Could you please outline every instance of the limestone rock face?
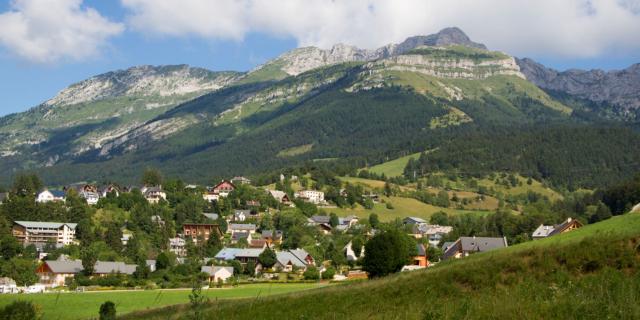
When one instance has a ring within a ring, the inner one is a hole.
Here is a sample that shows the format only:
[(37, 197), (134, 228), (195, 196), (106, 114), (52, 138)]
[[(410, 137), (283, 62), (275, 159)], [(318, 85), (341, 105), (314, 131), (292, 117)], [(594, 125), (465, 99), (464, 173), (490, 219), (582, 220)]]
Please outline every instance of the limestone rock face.
[(591, 70), (587, 71), (574, 69), (561, 72), (544, 66), (531, 59), (526, 58), (516, 60), (526, 79), (544, 89), (548, 89), (563, 92), (567, 94), (596, 102), (603, 102), (618, 106), (624, 109), (628, 112), (632, 112), (640, 109), (640, 64), (635, 64), (625, 69), (606, 72), (602, 70)]
[(214, 90), (224, 86), (235, 79), (239, 75), (232, 72), (217, 73), (204, 69), (191, 67), (186, 65), (166, 66), (150, 66), (146, 65), (133, 67), (126, 70), (119, 70), (95, 76), (65, 88), (53, 98), (45, 102), (45, 106), (69, 105), (94, 101), (102, 99), (129, 95), (148, 96), (152, 95), (167, 96)]
[(453, 27), (444, 29), (435, 34), (424, 36), (416, 36), (408, 38), (400, 44), (390, 44), (374, 50), (362, 49), (356, 47), (343, 44), (338, 44), (327, 50), (314, 47), (307, 47), (292, 50), (265, 64), (258, 67), (251, 72), (256, 71), (271, 65), (279, 65), (286, 74), (294, 76), (307, 71), (321, 67), (346, 62), (364, 62), (387, 58), (403, 54), (415, 48), (422, 46), (441, 46), (460, 45), (483, 50), (487, 49), (485, 45), (473, 42), (469, 38), (463, 31), (458, 28)]

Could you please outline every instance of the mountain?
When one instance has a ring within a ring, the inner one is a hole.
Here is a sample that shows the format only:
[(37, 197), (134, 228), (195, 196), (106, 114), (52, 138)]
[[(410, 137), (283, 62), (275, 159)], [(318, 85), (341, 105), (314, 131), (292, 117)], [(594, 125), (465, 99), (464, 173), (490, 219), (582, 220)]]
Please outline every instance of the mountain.
[(618, 115), (630, 120), (640, 120), (640, 64), (635, 64), (625, 69), (612, 71), (594, 70), (589, 71), (573, 69), (561, 72), (544, 66), (531, 59), (525, 58), (516, 60), (522, 72), (528, 80), (540, 87), (551, 92), (562, 93), (574, 97), (587, 100), (602, 105), (608, 105), (609, 111), (613, 109)]
[[(50, 183), (63, 184), (72, 181), (116, 181), (130, 184), (145, 167), (157, 167), (166, 174), (201, 183), (230, 175), (258, 175), (306, 163), (328, 164), (339, 163), (356, 168), (405, 154), (433, 150), (460, 152), (458, 146), (464, 145), (468, 157), (460, 158), (437, 151), (432, 153), (439, 168), (449, 170), (476, 168), (481, 171), (519, 170), (561, 184), (565, 178), (580, 186), (611, 182), (634, 171), (634, 159), (640, 156), (640, 135), (625, 128), (601, 130), (595, 125), (601, 118), (575, 102), (570, 104), (527, 80), (515, 58), (505, 53), (486, 50), (484, 46), (473, 42), (457, 28), (448, 28), (435, 35), (408, 38), (405, 42), (370, 51), (340, 44), (329, 50), (306, 48), (293, 50), (247, 73), (218, 73), (186, 67), (142, 67), (100, 76), (69, 88), (52, 100), (27, 112), (0, 119), (3, 153), (0, 159), (0, 171), (36, 170)], [(493, 152), (495, 140), (516, 145), (519, 153), (501, 160)], [(556, 136), (573, 138), (575, 157), (566, 157), (556, 149), (566, 147), (567, 139), (557, 140)], [(595, 165), (611, 168), (599, 176), (584, 175), (584, 170)], [(606, 158), (592, 148), (603, 146)]]
[(485, 45), (473, 42), (463, 31), (455, 27), (446, 28), (435, 34), (426, 36), (417, 36), (411, 37), (398, 44), (390, 44), (374, 50), (363, 49), (343, 44), (338, 44), (326, 50), (315, 47), (307, 47), (292, 50), (269, 62), (256, 68), (247, 78), (251, 79), (263, 79), (271, 77), (279, 79), (321, 67), (340, 63), (369, 61), (386, 58), (403, 54), (417, 47), (424, 46), (442, 47), (456, 45), (485, 50), (487, 49)]
[(63, 148), (66, 154), (57, 154), (47, 163), (54, 163), (56, 159), (71, 154), (76, 155), (91, 149), (101, 147), (102, 143), (120, 135), (148, 121), (181, 103), (192, 99), (200, 95), (216, 90), (237, 80), (241, 73), (233, 72), (214, 72), (200, 68), (195, 68), (184, 65), (174, 66), (142, 66), (102, 74), (69, 86), (51, 99), (24, 113), (7, 116), (0, 120), (0, 153), (5, 156), (31, 151), (30, 146), (37, 146), (41, 149)]

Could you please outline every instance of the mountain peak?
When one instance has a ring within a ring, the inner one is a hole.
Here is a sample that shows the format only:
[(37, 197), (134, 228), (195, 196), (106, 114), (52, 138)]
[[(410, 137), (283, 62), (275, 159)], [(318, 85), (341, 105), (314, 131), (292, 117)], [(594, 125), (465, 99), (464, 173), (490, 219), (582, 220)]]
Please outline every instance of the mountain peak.
[(460, 29), (456, 27), (449, 27), (439, 31), (438, 33), (425, 36), (414, 36), (408, 38), (397, 46), (396, 51), (402, 53), (420, 46), (436, 46), (459, 45), (486, 50), (488, 48), (483, 44), (474, 42)]

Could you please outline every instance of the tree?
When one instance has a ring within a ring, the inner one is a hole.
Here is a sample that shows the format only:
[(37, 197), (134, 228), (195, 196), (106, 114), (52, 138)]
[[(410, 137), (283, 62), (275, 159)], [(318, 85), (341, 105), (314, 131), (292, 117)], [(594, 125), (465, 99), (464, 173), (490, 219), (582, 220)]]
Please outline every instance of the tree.
[(86, 247), (81, 250), (81, 257), (84, 275), (89, 276), (90, 276), (94, 273), (95, 269), (95, 265), (97, 261), (97, 252), (91, 247)]
[(208, 300), (202, 292), (202, 283), (198, 279), (194, 279), (191, 292), (189, 296), (191, 308), (193, 311), (193, 320), (200, 320), (204, 318), (203, 307)]
[(121, 240), (123, 236), (122, 231), (116, 223), (110, 223), (105, 234), (105, 241), (112, 249), (118, 253), (122, 252), (122, 240)]
[(245, 273), (246, 274), (252, 277), (255, 276), (255, 272), (256, 266), (255, 262), (251, 261), (250, 261), (246, 264), (245, 271), (244, 269)]
[(363, 259), (363, 270), (367, 271), (370, 278), (376, 278), (400, 271), (404, 265), (408, 264), (415, 251), (415, 243), (405, 234), (397, 230), (389, 230), (376, 235), (366, 243), (365, 248), (366, 255)]
[(168, 253), (163, 251), (157, 256), (156, 261), (156, 269), (158, 270), (167, 269), (173, 266), (175, 260), (172, 253)]
[(142, 182), (144, 186), (160, 186), (162, 183), (163, 179), (161, 174), (159, 170), (151, 168), (149, 168), (144, 171), (142, 179)]
[(338, 216), (334, 213), (330, 213), (330, 224), (332, 228), (334, 228), (339, 224), (339, 220)]
[(318, 280), (320, 279), (320, 275), (319, 272), (315, 266), (309, 266), (305, 272), (303, 274), (304, 279), (307, 280)]
[(139, 258), (137, 264), (136, 269), (133, 274), (134, 278), (141, 280), (144, 279), (148, 279), (150, 273), (150, 269), (146, 262), (144, 258)]
[(371, 228), (376, 229), (378, 228), (380, 222), (377, 214), (373, 213), (369, 215), (369, 223), (371, 227)]
[(18, 300), (11, 303), (0, 310), (0, 318), (6, 320), (35, 320), (40, 319), (39, 309), (30, 301), (22, 301)]
[(612, 217), (612, 214), (610, 210), (604, 203), (600, 202), (599, 202), (596, 209), (595, 213), (589, 218), (589, 223), (593, 223), (601, 221), (608, 219)]
[(6, 261), (18, 255), (22, 252), (22, 247), (15, 237), (8, 234), (3, 236), (0, 240), (0, 254)]
[(387, 180), (384, 185), (384, 195), (388, 197), (392, 195), (393, 194), (392, 191), (390, 183)]
[(38, 281), (38, 277), (35, 272), (37, 266), (33, 260), (25, 259), (15, 257), (2, 265), (2, 276), (11, 278), (15, 281), (17, 285), (22, 286), (29, 286), (34, 284)]
[(35, 174), (22, 174), (18, 174), (14, 179), (12, 194), (23, 197), (30, 196), (34, 196), (43, 186), (43, 184), (39, 177)]
[(272, 267), (276, 264), (277, 260), (277, 257), (275, 252), (269, 248), (267, 248), (259, 255), (258, 259), (262, 266), (267, 269)]
[(116, 318), (116, 309), (115, 304), (111, 301), (107, 301), (101, 305), (99, 311), (99, 320), (115, 320)]
[(236, 260), (233, 260), (228, 263), (233, 267), (234, 271), (234, 275), (239, 275), (243, 273), (243, 268), (240, 262)]

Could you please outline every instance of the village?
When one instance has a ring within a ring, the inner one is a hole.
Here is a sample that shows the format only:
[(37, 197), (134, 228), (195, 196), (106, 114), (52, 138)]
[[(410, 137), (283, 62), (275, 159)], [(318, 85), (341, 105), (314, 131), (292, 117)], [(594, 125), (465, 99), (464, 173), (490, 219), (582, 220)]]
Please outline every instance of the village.
[[(378, 222), (374, 215), (362, 220), (354, 215), (341, 217), (329, 212), (333, 204), (326, 200), (323, 190), (306, 189), (295, 192), (252, 186), (252, 181), (244, 177), (235, 177), (212, 186), (180, 185), (179, 193), (204, 201), (203, 210), (193, 209), (188, 218), (181, 218), (170, 211), (169, 200), (175, 204), (175, 186), (168, 191), (159, 183), (151, 183), (142, 187), (121, 187), (113, 184), (100, 187), (92, 184), (75, 184), (59, 190), (42, 189), (32, 195), (37, 205), (57, 205), (67, 208), (69, 198), (81, 199), (81, 206), (109, 208), (126, 198), (144, 199), (149, 212), (145, 218), (131, 216), (120, 225), (112, 223), (101, 236), (112, 239), (103, 253), (86, 253), (83, 247), (94, 243), (79, 239), (80, 221), (69, 222), (16, 220), (11, 222), (11, 237), (23, 248), (33, 251), (35, 277), (28, 281), (19, 281), (6, 277), (0, 279), (0, 293), (31, 293), (111, 287), (187, 287), (190, 277), (199, 277), (208, 288), (268, 281), (344, 281), (366, 279), (368, 275), (361, 263), (367, 254), (365, 247), (369, 239), (389, 226)], [(410, 271), (427, 268), (447, 259), (460, 259), (472, 254), (508, 247), (507, 237), (481, 237), (462, 235), (452, 240), (452, 226), (434, 224), (420, 217), (398, 217), (394, 225), (414, 241), (411, 258), (400, 271)], [(533, 241), (580, 228), (583, 224), (574, 218), (557, 225), (540, 225), (531, 235)], [(142, 249), (139, 244), (158, 234), (164, 235), (153, 249)], [(361, 195), (376, 202), (378, 197), (372, 189)], [(11, 196), (2, 193), (1, 200), (6, 203)], [(281, 183), (290, 180), (281, 175)], [(343, 188), (341, 196), (348, 196)], [(127, 254), (131, 250), (137, 251), (132, 255)]]

